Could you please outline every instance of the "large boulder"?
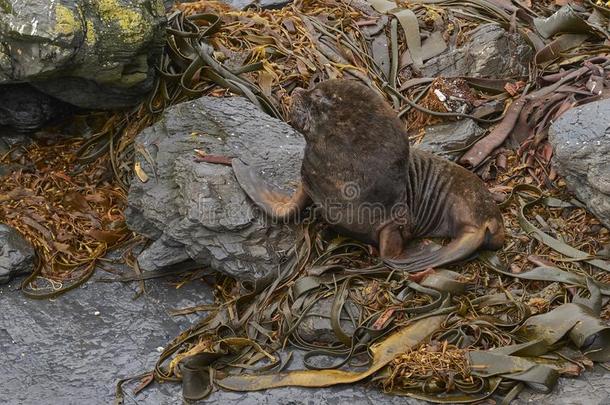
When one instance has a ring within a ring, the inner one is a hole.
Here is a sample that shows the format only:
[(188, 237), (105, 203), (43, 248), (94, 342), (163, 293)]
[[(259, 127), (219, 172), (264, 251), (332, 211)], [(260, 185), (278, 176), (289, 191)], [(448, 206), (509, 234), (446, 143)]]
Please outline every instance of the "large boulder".
[(13, 277), (25, 274), (33, 271), (35, 254), (33, 247), (13, 228), (0, 223), (0, 284), (8, 283)]
[(464, 76), (490, 78), (507, 78), (527, 76), (529, 71), (528, 64), (533, 55), (533, 50), (525, 40), (518, 34), (510, 34), (498, 24), (489, 23), (479, 26), (470, 33), (469, 38), (461, 47), (448, 51), (427, 61), (421, 69), (422, 74), (427, 77), (433, 77), (442, 76), (447, 77)]
[(574, 108), (563, 114), (549, 129), (549, 139), (554, 148), (553, 163), (560, 174), (564, 177), (568, 187), (606, 227), (610, 227), (610, 119), (610, 98)]
[(265, 216), (256, 209), (238, 184), (230, 166), (196, 161), (196, 149), (208, 154), (229, 157), (237, 157), (259, 169), (267, 180), (280, 186), (285, 185), (292, 187), (298, 182), (304, 144), (303, 138), (288, 125), (263, 113), (245, 99), (204, 97), (197, 100), (181, 103), (166, 110), (161, 120), (138, 135), (136, 139), (136, 163), (142, 170), (131, 182), (126, 213), (128, 226), (133, 230), (150, 238), (153, 242), (138, 258), (139, 266), (146, 270), (153, 270), (179, 263), (188, 259), (212, 268), (241, 280), (255, 281), (271, 277), (276, 273), (284, 252), (294, 245), (296, 234), (293, 225), (269, 224)]
[[(27, 0), (1, 0), (0, 5), (0, 67), (0, 85), (27, 82), (45, 94), (78, 107), (97, 109), (111, 109), (136, 105), (152, 87), (154, 76), (154, 66), (160, 55), (164, 44), (166, 19), (162, 0), (101, 0), (97, 1), (79, 0), (53, 1)], [(42, 111), (47, 100), (41, 100)]]

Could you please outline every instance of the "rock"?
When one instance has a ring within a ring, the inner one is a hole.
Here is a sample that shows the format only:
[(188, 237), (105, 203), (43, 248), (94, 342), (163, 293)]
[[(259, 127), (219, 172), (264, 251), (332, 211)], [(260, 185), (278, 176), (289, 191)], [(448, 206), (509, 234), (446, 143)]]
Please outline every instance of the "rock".
[[(314, 343), (331, 344), (338, 341), (330, 321), (330, 317), (332, 312), (333, 298), (323, 298), (315, 303), (299, 325), (298, 330), (299, 335), (305, 342)], [(345, 333), (350, 335), (354, 332), (355, 328), (352, 323), (342, 318), (341, 326)], [(350, 306), (350, 310), (354, 317), (358, 320), (358, 309), (351, 301), (347, 301)]]
[[(0, 42), (4, 43), (0, 50), (0, 85), (28, 82), (43, 93), (78, 107), (96, 109), (111, 109), (131, 106), (139, 103), (152, 87), (154, 78), (154, 65), (161, 53), (165, 36), (165, 16), (163, 2), (159, 0), (102, 0), (98, 1), (78, 0), (55, 1), (21, 0), (3, 0), (0, 4)], [(40, 100), (37, 109), (44, 112), (48, 100)]]
[(456, 161), (464, 151), (452, 152), (453, 151), (463, 149), (474, 142), (477, 138), (483, 134), (485, 130), (478, 125), (471, 119), (464, 119), (459, 121), (436, 125), (425, 128), (425, 135), (421, 143), (415, 146), (419, 149), (427, 151), (438, 155), (449, 160)]
[(32, 138), (28, 134), (17, 131), (13, 128), (5, 127), (0, 126), (0, 154), (3, 155), (13, 148), (18, 145), (22, 146), (26, 146), (32, 142)]
[[(174, 309), (214, 303), (214, 290), (204, 282), (193, 280), (176, 289), (174, 283), (179, 279), (165, 278), (146, 280), (147, 293), (134, 300), (138, 283), (102, 283), (91, 280), (84, 285), (55, 300), (39, 300), (25, 299), (21, 291), (10, 285), (0, 285), (0, 352), (3, 356), (0, 365), (0, 376), (10, 376), (3, 379), (0, 391), (3, 405), (36, 405), (45, 397), (44, 405), (84, 404), (89, 403), (109, 404), (115, 401), (115, 385), (119, 379), (137, 375), (151, 369), (159, 358), (158, 347), (165, 347), (173, 338), (198, 321), (203, 314), (192, 314), (184, 316), (170, 316)], [(403, 396), (384, 394), (382, 389), (362, 383), (319, 388), (288, 387), (252, 392), (237, 392), (214, 390), (207, 400), (213, 403), (228, 405), (257, 405), (261, 404), (300, 405), (310, 404), (323, 405), (349, 404), (426, 405), (430, 403)], [(512, 403), (517, 405), (544, 404), (607, 404), (610, 394), (610, 373), (597, 366), (576, 378), (560, 378), (557, 386), (550, 394), (543, 394), (526, 387)], [(137, 378), (125, 384), (125, 405), (148, 404), (182, 404), (182, 386), (177, 383), (151, 384), (136, 395), (132, 392), (141, 382)], [(293, 354), (287, 370), (304, 369), (302, 351), (289, 349)], [(119, 264), (118, 271), (127, 272), (132, 270)], [(33, 382), (24, 390), (24, 381)]]
[(274, 275), (284, 252), (294, 244), (296, 235), (293, 225), (267, 224), (266, 218), (256, 209), (236, 181), (231, 167), (217, 164), (197, 162), (195, 148), (209, 154), (240, 158), (245, 162), (263, 170), (267, 179), (277, 185), (294, 185), (298, 181), (304, 145), (304, 139), (288, 125), (261, 112), (244, 98), (222, 98), (204, 97), (196, 100), (179, 104), (168, 109), (161, 120), (138, 135), (136, 139), (136, 164), (140, 164), (149, 179), (143, 183), (137, 176), (132, 180), (128, 196), (129, 206), (126, 212), (128, 226), (133, 230), (155, 241), (139, 256), (139, 264), (145, 270), (152, 270), (180, 262), (187, 258), (241, 280), (257, 281)]
[(554, 149), (553, 163), (557, 170), (564, 178), (568, 187), (606, 227), (610, 227), (610, 122), (607, 118), (610, 114), (610, 99), (605, 99), (574, 108), (566, 112), (552, 124), (549, 130), (549, 140)]
[(33, 247), (14, 229), (0, 223), (0, 284), (8, 283), (13, 277), (29, 273), (33, 271), (35, 253)]
[(45, 94), (26, 83), (20, 84), (8, 84), (0, 85), (0, 126), (9, 126), (21, 132), (29, 132), (39, 129), (53, 118), (57, 118), (73, 109), (70, 105)]
[(442, 76), (446, 77), (463, 76), (494, 78), (506, 78), (527, 76), (529, 71), (528, 64), (532, 57), (533, 53), (532, 49), (519, 34), (510, 34), (500, 26), (496, 24), (485, 24), (471, 31), (469, 40), (462, 47), (448, 51), (427, 61), (421, 69), (422, 75), (426, 77), (433, 77)]
[(291, 3), (293, 0), (222, 0), (222, 2), (228, 4), (237, 9), (244, 9), (250, 7), (258, 7), (264, 9), (274, 9), (281, 8)]

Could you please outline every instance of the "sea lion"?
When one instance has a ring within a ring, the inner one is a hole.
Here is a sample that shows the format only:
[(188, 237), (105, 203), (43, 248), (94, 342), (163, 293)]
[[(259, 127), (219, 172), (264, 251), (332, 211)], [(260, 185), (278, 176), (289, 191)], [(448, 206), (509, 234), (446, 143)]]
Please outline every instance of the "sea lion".
[[(320, 208), (325, 219), (340, 231), (354, 238), (378, 247), (381, 258), (389, 265), (409, 271), (418, 271), (468, 258), (478, 249), (500, 249), (504, 240), (504, 227), (500, 211), (484, 184), (476, 175), (456, 164), (420, 150), (410, 149), (405, 127), (389, 104), (374, 91), (356, 81), (336, 79), (320, 83), (310, 90), (294, 89), (290, 123), (305, 136), (306, 144), (301, 170), (301, 183), (292, 196), (267, 183), (255, 169), (234, 158), (232, 164), (238, 182), (251, 199), (268, 214), (279, 220), (292, 218), (312, 202)], [(406, 253), (407, 242), (417, 237), (441, 237), (452, 238), (449, 244), (435, 251), (410, 255)]]

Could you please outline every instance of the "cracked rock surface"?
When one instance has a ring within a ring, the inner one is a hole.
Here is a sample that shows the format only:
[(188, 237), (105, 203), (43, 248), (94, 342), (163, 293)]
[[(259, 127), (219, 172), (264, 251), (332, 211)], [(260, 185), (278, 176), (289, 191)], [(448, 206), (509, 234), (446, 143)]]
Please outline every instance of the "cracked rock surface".
[(610, 227), (610, 122), (608, 118), (610, 114), (610, 99), (605, 99), (573, 108), (564, 113), (549, 129), (549, 140), (553, 147), (554, 153), (552, 161), (558, 171), (564, 178), (568, 187), (606, 227)]
[(487, 78), (507, 78), (527, 76), (529, 71), (528, 64), (533, 55), (532, 49), (520, 35), (509, 33), (497, 24), (490, 23), (481, 25), (470, 33), (470, 37), (462, 47), (450, 50), (427, 61), (421, 69), (422, 75), (426, 77), (433, 77), (442, 76), (446, 77), (465, 76)]
[(425, 135), (421, 142), (415, 147), (430, 152), (449, 160), (455, 161), (463, 154), (463, 150), (477, 140), (483, 134), (485, 130), (478, 125), (473, 119), (463, 119), (458, 121), (445, 123), (427, 127), (425, 129)]
[(203, 97), (196, 100), (179, 104), (168, 109), (158, 123), (144, 130), (136, 139), (136, 160), (149, 179), (144, 181), (137, 177), (132, 180), (129, 193), (129, 206), (126, 212), (129, 228), (155, 241), (138, 258), (139, 266), (146, 270), (155, 270), (187, 260), (206, 265), (240, 280), (258, 281), (274, 275), (285, 251), (295, 243), (294, 225), (272, 224), (252, 204), (237, 182), (230, 166), (197, 161), (197, 152), (229, 158), (238, 158), (254, 167), (271, 183), (290, 188), (298, 183), (304, 144), (303, 138), (288, 125), (263, 113), (242, 97), (223, 98)]

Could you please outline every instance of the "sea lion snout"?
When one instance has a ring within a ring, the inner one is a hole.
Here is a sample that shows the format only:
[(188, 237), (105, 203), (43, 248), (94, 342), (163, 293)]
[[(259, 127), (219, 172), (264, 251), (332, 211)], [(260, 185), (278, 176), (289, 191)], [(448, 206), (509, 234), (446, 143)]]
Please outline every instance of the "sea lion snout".
[(292, 99), (291, 102), (290, 121), (293, 127), (307, 137), (307, 134), (310, 128), (310, 111), (306, 104), (305, 95), (307, 91), (302, 88), (298, 87), (293, 90), (291, 95)]
[(306, 91), (304, 88), (298, 87), (293, 90), (292, 95), (293, 99), (296, 97), (302, 97), (303, 95)]

